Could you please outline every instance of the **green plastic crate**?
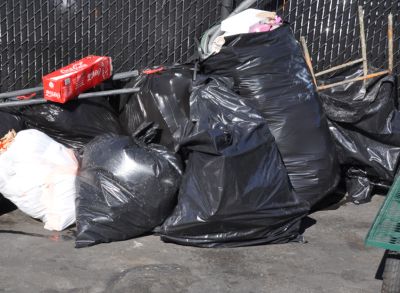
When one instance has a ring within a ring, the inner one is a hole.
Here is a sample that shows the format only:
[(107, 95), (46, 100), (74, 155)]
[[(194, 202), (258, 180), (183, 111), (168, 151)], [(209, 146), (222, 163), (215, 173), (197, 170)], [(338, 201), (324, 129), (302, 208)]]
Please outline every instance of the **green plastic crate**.
[(387, 196), (383, 204), (372, 225), (366, 238), (365, 243), (368, 246), (373, 246), (390, 250), (400, 251), (400, 175), (397, 175), (395, 180), (389, 191)]

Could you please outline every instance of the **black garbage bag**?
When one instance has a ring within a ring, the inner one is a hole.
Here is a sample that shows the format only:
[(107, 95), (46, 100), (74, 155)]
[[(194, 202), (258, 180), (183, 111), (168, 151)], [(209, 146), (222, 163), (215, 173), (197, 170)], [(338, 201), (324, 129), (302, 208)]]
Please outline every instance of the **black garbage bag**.
[(80, 149), (95, 137), (102, 134), (108, 133), (121, 134), (122, 132), (118, 117), (105, 98), (94, 98), (92, 99), (71, 101), (65, 104), (49, 103), (39, 105), (35, 105), (23, 108), (20, 111), (27, 127), (39, 130), (45, 133), (60, 143), (68, 147), (75, 149)]
[(1, 194), (0, 195), (0, 216), (4, 214), (8, 213), (16, 209), (18, 208), (11, 202), (11, 201), (6, 198)]
[(329, 132), (325, 115), (322, 110), (314, 84), (310, 75), (301, 50), (288, 25), (284, 25), (272, 32), (243, 34), (227, 37), (225, 45), (219, 53), (210, 57), (203, 62), (202, 68), (205, 73), (233, 77), (236, 91), (243, 97), (249, 99), (267, 122), (281, 154), (292, 184), (298, 195), (313, 205), (327, 198), (335, 188), (340, 178), (340, 174), (333, 142)]
[[(398, 110), (395, 80), (394, 76), (388, 76), (367, 80), (365, 87), (362, 81), (342, 85), (321, 91), (320, 95), (323, 107), (329, 119), (329, 126), (336, 145), (340, 163), (344, 170), (348, 192), (354, 202), (361, 203), (369, 200), (376, 187), (390, 186), (397, 171), (400, 157), (400, 114)], [(321, 80), (322, 83), (332, 83), (355, 78), (363, 75), (363, 70), (357, 66), (341, 72), (326, 80)]]
[(21, 117), (17, 115), (15, 115), (6, 111), (0, 111), (0, 138), (4, 136), (6, 134), (11, 130), (13, 129), (17, 132), (23, 129), (23, 122)]
[(125, 85), (128, 87), (141, 87), (140, 92), (130, 95), (124, 95), (122, 98), (123, 107), (120, 117), (121, 124), (126, 132), (131, 135), (142, 123), (151, 122), (157, 123), (162, 132), (159, 143), (174, 151), (188, 122), (189, 110), (189, 100), (193, 77), (193, 70), (191, 66), (187, 65), (176, 65), (178, 66), (166, 67), (154, 73), (142, 73), (137, 80)]
[(154, 145), (145, 145), (144, 143), (127, 136), (119, 136), (110, 134), (98, 137), (84, 147), (82, 166), (77, 179), (77, 198), (76, 202), (77, 226), (76, 247), (80, 248), (102, 243), (129, 239), (152, 231), (156, 226), (161, 224), (172, 211), (176, 203), (176, 196), (179, 186), (181, 175), (181, 167), (179, 159), (173, 154), (167, 151), (165, 147)]
[(240, 97), (227, 87), (227, 80), (215, 79), (193, 91), (191, 98), (191, 119), (195, 122), (193, 128), (181, 142), (181, 148), (189, 152), (188, 160), (178, 198), (177, 206), (172, 214), (157, 231), (163, 241), (202, 247), (230, 247), (252, 245), (266, 243), (280, 243), (292, 241), (298, 238), (300, 219), (308, 213), (309, 209), (308, 203), (298, 198), (291, 186), (284, 166), (273, 138), (264, 119)]

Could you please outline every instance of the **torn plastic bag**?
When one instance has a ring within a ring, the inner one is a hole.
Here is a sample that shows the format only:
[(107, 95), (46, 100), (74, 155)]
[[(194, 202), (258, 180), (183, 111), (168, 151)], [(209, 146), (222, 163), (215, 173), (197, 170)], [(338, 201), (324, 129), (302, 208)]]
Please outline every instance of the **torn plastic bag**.
[(27, 127), (39, 130), (45, 133), (57, 141), (73, 149), (79, 149), (82, 147), (96, 136), (107, 133), (121, 134), (122, 132), (118, 117), (115, 112), (111, 107), (106, 99), (102, 98), (96, 98), (92, 99), (71, 101), (65, 104), (49, 103), (41, 105), (34, 105), (21, 109), (21, 114)]
[(202, 67), (205, 73), (233, 77), (236, 91), (243, 97), (249, 99), (253, 105), (266, 120), (281, 154), (293, 186), (299, 196), (309, 202), (312, 206), (326, 198), (335, 188), (339, 180), (339, 170), (334, 145), (328, 129), (327, 121), (322, 109), (311, 77), (299, 46), (288, 25), (284, 25), (271, 32), (243, 34), (226, 38), (226, 43), (219, 53), (210, 57), (203, 62)]
[(9, 131), (13, 129), (17, 132), (23, 129), (23, 123), (22, 118), (17, 115), (15, 115), (11, 113), (3, 111), (0, 111), (0, 138), (7, 134)]
[(284, 166), (273, 138), (264, 119), (239, 96), (227, 87), (228, 80), (215, 79), (206, 84), (195, 89), (191, 97), (191, 118), (195, 123), (193, 128), (182, 141), (181, 148), (189, 152), (188, 162), (178, 198), (178, 203), (173, 213), (156, 232), (160, 234), (163, 241), (202, 247), (230, 247), (252, 245), (266, 243), (282, 243), (296, 240), (299, 235), (300, 219), (309, 212), (309, 204), (297, 197), (291, 186)]
[(180, 182), (181, 174), (181, 167), (179, 159), (173, 154), (167, 151), (165, 147), (154, 145), (147, 145), (127, 136), (110, 135), (98, 136), (84, 148), (82, 165), (77, 182), (78, 195), (77, 200), (77, 226), (76, 247), (80, 248), (102, 243), (129, 239), (152, 231), (156, 226), (161, 224), (172, 211), (176, 203), (176, 197)]
[[(398, 167), (400, 156), (400, 115), (398, 110), (395, 80), (393, 75), (367, 80), (365, 88), (362, 82), (349, 83), (321, 91), (320, 96), (325, 111), (329, 119), (330, 130), (334, 139), (338, 152), (339, 160), (345, 171), (347, 189), (354, 202), (361, 203), (369, 200), (374, 191), (374, 186), (391, 186)], [(363, 76), (363, 69), (355, 67), (337, 74), (328, 80), (321, 80), (322, 83), (331, 83)]]
[(60, 231), (66, 228), (75, 222), (75, 199), (76, 195), (75, 182), (78, 163), (74, 155), (73, 151), (56, 142), (46, 135), (36, 130), (20, 130), (5, 152), (0, 155), (0, 191), (5, 197), (11, 201), (23, 212), (34, 218), (42, 220), (45, 224), (44, 229)]
[(181, 66), (165, 67), (159, 68), (159, 71), (152, 73), (143, 73), (131, 84), (126, 85), (141, 88), (140, 92), (132, 95), (124, 95), (122, 98), (123, 107), (120, 117), (121, 124), (128, 134), (133, 134), (142, 123), (153, 122), (157, 123), (162, 132), (159, 143), (167, 147), (172, 150), (174, 150), (188, 122), (189, 110), (189, 100), (193, 77), (193, 70), (191, 66), (187, 65), (179, 65)]

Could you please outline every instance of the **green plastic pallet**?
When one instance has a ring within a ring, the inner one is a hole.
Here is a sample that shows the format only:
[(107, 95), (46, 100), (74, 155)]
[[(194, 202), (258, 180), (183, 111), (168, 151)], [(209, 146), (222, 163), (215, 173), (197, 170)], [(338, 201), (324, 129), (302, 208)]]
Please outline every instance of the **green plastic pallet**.
[(371, 227), (365, 240), (365, 244), (368, 246), (373, 246), (390, 250), (400, 251), (400, 175), (397, 175), (395, 181), (391, 187), (385, 200)]

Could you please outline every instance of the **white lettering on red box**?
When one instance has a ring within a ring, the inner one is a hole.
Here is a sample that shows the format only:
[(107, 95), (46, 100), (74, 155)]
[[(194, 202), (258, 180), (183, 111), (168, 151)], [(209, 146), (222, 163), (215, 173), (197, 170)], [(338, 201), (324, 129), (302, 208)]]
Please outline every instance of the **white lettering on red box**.
[(51, 97), (60, 98), (60, 93), (52, 91), (46, 90), (45, 94), (47, 97)]

